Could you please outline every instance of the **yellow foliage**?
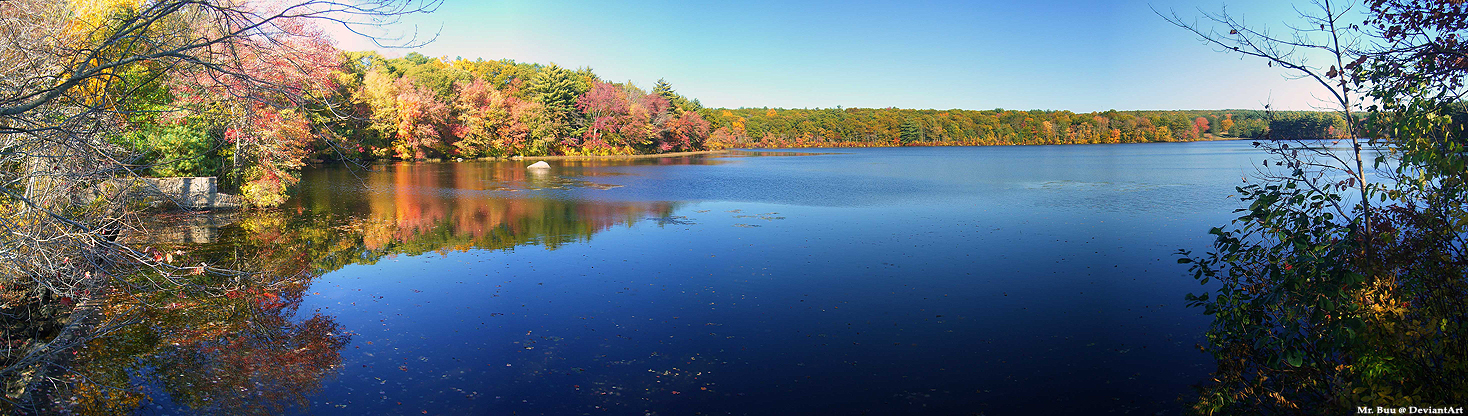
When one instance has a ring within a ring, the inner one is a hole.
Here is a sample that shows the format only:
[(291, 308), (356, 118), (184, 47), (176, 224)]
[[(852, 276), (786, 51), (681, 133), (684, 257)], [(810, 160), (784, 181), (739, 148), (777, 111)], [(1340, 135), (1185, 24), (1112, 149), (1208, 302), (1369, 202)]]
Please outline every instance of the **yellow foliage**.
[(106, 21), (118, 14), (138, 10), (145, 0), (70, 0), (71, 21), (68, 30), (72, 35), (80, 36), (89, 34), (105, 26)]
[[(99, 34), (104, 34), (110, 26), (109, 21), (121, 14), (133, 13), (141, 7), (145, 0), (71, 0), (68, 5), (68, 24), (63, 35), (68, 43), (78, 46), (86, 46), (100, 38)], [(75, 87), (71, 92), (80, 96), (80, 100), (90, 106), (104, 104), (109, 76), (115, 71), (108, 70), (99, 76), (91, 77)], [(101, 64), (101, 59), (95, 57), (86, 63), (93, 66)]]

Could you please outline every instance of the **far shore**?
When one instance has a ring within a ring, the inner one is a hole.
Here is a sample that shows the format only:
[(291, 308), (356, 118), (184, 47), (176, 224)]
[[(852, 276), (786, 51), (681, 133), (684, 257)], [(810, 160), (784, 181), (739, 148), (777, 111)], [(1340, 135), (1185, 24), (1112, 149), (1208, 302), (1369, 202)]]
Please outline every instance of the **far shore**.
[[(1166, 142), (1098, 143), (1030, 144), (1009, 144), (923, 143), (915, 143), (904, 146), (855, 146), (848, 142), (813, 143), (807, 146), (763, 147), (738, 147), (729, 149), (648, 154), (598, 155), (563, 155), (529, 156), (524, 155), (476, 158), (472, 159), (456, 159), (460, 161), (477, 160), (485, 161), (506, 160), (563, 161), (648, 159), (705, 155), (725, 155), (736, 151), (753, 152), (799, 152), (806, 149), (882, 148), (909, 147), (980, 147), (1003, 146), (1050, 146), (1108, 144), (1173, 143), (1248, 140), (1269, 140), (1256, 138), (1211, 136), (1204, 138)], [(447, 162), (457, 160), (453, 158), (427, 158), (415, 162)], [(408, 160), (375, 160), (368, 163), (410, 163), (416, 161)], [(310, 163), (317, 164), (328, 162), (320, 159), (311, 159)]]
[(706, 151), (695, 151), (652, 154), (614, 155), (560, 156), (512, 156), (508, 158), (511, 160), (607, 160), (636, 159), (676, 157), (699, 155), (720, 154), (728, 153), (730, 150), (708, 150)]

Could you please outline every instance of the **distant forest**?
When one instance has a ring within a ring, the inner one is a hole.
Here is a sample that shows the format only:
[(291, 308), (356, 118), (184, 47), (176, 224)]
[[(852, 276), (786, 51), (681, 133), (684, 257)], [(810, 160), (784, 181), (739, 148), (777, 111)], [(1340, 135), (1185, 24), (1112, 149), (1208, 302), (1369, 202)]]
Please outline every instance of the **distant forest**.
[(781, 109), (742, 108), (702, 110), (714, 129), (709, 141), (727, 147), (901, 146), (1075, 144), (1191, 141), (1230, 138), (1259, 138), (1269, 131), (1274, 139), (1311, 139), (1332, 137), (1344, 129), (1344, 119), (1338, 114), (1325, 112), (1238, 110), (1120, 111), (1082, 113), (1041, 110), (922, 110), (887, 108)]
[(697, 100), (677, 93), (670, 84), (660, 79), (649, 91), (630, 83), (605, 80), (589, 68), (572, 69), (506, 60), (479, 60), (432, 58), (414, 53), (393, 59), (369, 52), (345, 52), (335, 79), (337, 99), (355, 104), (350, 110), (357, 122), (336, 123), (335, 137), (342, 140), (333, 153), (352, 148), (355, 157), (408, 159), (526, 155), (611, 155), (746, 147), (761, 148), (1067, 144), (1161, 142), (1263, 137), (1265, 132), (1283, 139), (1329, 137), (1345, 125), (1340, 115), (1323, 112), (1238, 110), (1111, 111), (1087, 113), (1041, 110), (924, 110), (885, 108), (782, 109), (778, 108), (706, 108)]

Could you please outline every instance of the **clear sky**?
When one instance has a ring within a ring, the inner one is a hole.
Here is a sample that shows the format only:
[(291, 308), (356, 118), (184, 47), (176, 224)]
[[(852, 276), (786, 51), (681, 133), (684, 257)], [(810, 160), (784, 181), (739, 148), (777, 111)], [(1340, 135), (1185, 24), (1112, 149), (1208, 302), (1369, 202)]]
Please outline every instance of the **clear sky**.
[[(646, 2), (527, 0), (492, 1), (445, 0), (436, 13), (411, 17), (391, 29), (400, 34), (417, 30), (421, 37), (438, 32), (436, 41), (414, 50), (429, 56), (502, 59), (593, 68), (602, 78), (648, 87), (663, 77), (680, 93), (713, 107), (868, 107), (992, 109), (1048, 109), (1084, 112), (1106, 110), (1261, 108), (1266, 101), (1279, 109), (1309, 109), (1323, 105), (1311, 80), (1294, 80), (1260, 60), (1222, 53), (1156, 15), (1145, 1), (829, 1), (796, 0), (735, 2), (666, 1)], [(1228, 12), (1244, 16), (1250, 24), (1283, 28), (1299, 16), (1287, 1), (1229, 1)], [(1216, 12), (1224, 4), (1216, 0), (1153, 1), (1150, 6), (1192, 18), (1202, 9)], [(364, 42), (339, 35), (339, 46), (348, 49), (370, 49)], [(385, 51), (398, 56), (410, 50)]]

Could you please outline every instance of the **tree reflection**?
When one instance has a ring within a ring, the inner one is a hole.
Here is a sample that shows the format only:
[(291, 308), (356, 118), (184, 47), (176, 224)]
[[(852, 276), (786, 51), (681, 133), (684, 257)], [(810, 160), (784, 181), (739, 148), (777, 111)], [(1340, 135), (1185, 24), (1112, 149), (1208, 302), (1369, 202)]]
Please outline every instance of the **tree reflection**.
[(179, 300), (164, 308), (148, 308), (141, 322), (91, 342), (82, 350), (74, 370), (73, 412), (84, 414), (113, 414), (130, 412), (165, 396), (173, 404), (208, 414), (279, 414), (289, 406), (307, 406), (310, 395), (320, 390), (322, 381), (335, 372), (341, 361), (340, 351), (351, 339), (330, 316), (317, 315), (296, 320), (295, 307), (299, 302), (299, 292), (286, 291), (286, 297), (263, 290), (246, 295), (208, 301)]
[[(137, 322), (90, 341), (70, 362), (69, 388), (54, 396), (57, 410), (82, 414), (130, 413), (153, 405), (213, 414), (276, 414), (311, 405), (311, 398), (341, 367), (341, 350), (351, 341), (351, 328), (343, 328), (332, 316), (300, 309), (316, 277), (352, 264), (371, 264), (384, 257), (460, 250), (497, 250), (539, 244), (549, 249), (592, 238), (592, 234), (649, 217), (666, 217), (674, 211), (674, 203), (612, 202), (586, 199), (506, 198), (490, 195), (509, 175), (525, 173), (478, 169), (444, 170), (442, 165), (407, 165), (368, 174), (355, 184), (327, 176), (307, 179), (305, 194), (283, 209), (222, 215), (208, 221), (168, 219), (134, 238), (145, 239), (170, 263), (186, 268), (176, 279), (235, 279), (237, 289), (220, 292), (196, 292), (116, 289), (100, 307), (104, 317)], [(251, 271), (251, 275), (219, 276), (187, 273), (197, 265)], [(535, 186), (537, 179), (518, 175), (516, 186)], [(228, 224), (206, 232), (178, 227), (214, 226)]]

